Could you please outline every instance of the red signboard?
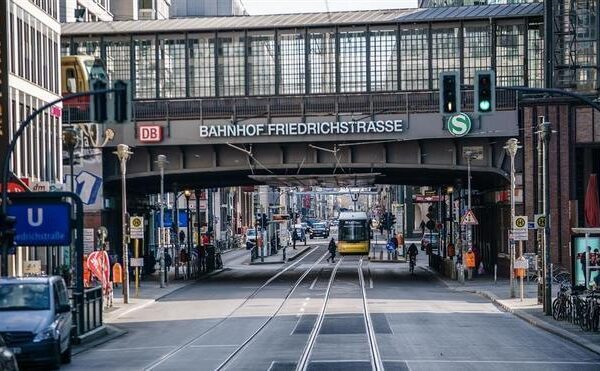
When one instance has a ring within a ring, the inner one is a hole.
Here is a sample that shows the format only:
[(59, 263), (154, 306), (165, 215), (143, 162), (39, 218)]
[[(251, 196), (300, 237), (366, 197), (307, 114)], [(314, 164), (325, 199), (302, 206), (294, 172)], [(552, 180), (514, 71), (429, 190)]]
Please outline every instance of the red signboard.
[(158, 125), (143, 125), (138, 127), (138, 137), (140, 142), (147, 143), (157, 143), (162, 141), (162, 127)]
[(418, 194), (414, 196), (414, 201), (417, 202), (421, 202), (425, 203), (432, 202), (437, 202), (441, 200), (440, 196), (438, 195), (430, 195), (432, 196), (426, 195), (422, 195)]
[[(27, 191), (25, 187), (24, 187), (20, 184), (13, 182), (9, 182), (7, 188), (9, 193), (14, 192), (16, 193), (21, 192), (25, 192)], [(2, 186), (0, 183), (0, 191), (2, 190)]]
[(56, 106), (52, 106), (50, 110), (50, 115), (54, 117), (61, 117), (62, 115), (62, 110), (60, 107)]

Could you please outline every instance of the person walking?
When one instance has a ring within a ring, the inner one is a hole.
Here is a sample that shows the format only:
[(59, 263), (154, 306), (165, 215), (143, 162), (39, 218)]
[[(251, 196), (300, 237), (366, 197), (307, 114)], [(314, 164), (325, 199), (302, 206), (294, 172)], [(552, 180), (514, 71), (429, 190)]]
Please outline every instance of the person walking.
[(337, 247), (335, 241), (332, 237), (329, 243), (328, 250), (331, 255), (327, 259), (328, 263), (331, 260), (332, 263), (334, 263), (334, 260), (336, 252)]

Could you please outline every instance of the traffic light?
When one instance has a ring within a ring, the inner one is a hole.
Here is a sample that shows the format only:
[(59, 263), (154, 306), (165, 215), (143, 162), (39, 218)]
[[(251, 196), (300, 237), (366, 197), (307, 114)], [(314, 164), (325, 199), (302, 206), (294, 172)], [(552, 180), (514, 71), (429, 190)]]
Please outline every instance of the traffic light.
[(131, 119), (131, 86), (129, 83), (122, 80), (118, 80), (112, 85), (115, 90), (114, 95), (114, 122), (119, 123), (129, 122)]
[(451, 72), (441, 72), (439, 81), (440, 95), (440, 113), (447, 114), (455, 113), (460, 111), (460, 84), (459, 73), (455, 71)]
[(392, 214), (390, 214), (390, 227), (391, 227), (396, 224), (396, 215)]
[[(91, 104), (90, 109), (91, 121), (102, 124), (106, 122), (108, 117), (107, 110), (107, 93), (97, 93), (93, 94), (90, 100)], [(91, 90), (95, 92), (95, 91), (99, 91), (106, 90), (108, 85), (106, 81), (102, 79), (92, 79), (91, 82)]]
[(485, 71), (477, 71), (475, 77), (474, 86), (475, 96), (474, 101), (475, 107), (475, 111), (481, 113), (487, 113), (495, 111), (495, 74), (493, 70), (487, 70)]
[(263, 213), (261, 216), (261, 228), (265, 228), (267, 225), (267, 215)]
[(2, 246), (10, 247), (14, 245), (14, 241), (16, 233), (15, 224), (16, 226), (16, 217), (8, 215), (2, 215), (0, 218), (0, 239), (2, 243)]

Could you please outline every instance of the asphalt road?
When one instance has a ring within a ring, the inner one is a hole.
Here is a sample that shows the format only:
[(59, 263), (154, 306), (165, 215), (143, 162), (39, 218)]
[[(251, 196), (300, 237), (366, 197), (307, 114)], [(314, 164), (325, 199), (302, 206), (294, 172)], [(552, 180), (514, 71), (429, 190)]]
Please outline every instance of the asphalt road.
[[(221, 366), (228, 370), (292, 370), (305, 351), (314, 326), (323, 310), (322, 322), (308, 360), (308, 370), (369, 370), (373, 355), (368, 344), (364, 309), (358, 275), (359, 256), (344, 257), (339, 264), (329, 291), (329, 299), (324, 309), (324, 300), (335, 265), (325, 261), (327, 240), (319, 241), (316, 248), (292, 264), (255, 266), (236, 264), (228, 271), (175, 292), (162, 300), (119, 319), (116, 325), (127, 330), (129, 334), (74, 357), (68, 370), (138, 370), (145, 369), (168, 370), (213, 370)], [(429, 273), (420, 269), (411, 277), (406, 264), (369, 263), (363, 260), (363, 272), (368, 306), (378, 350), (386, 370), (600, 370), (600, 357), (560, 338), (534, 327), (510, 314), (501, 311), (485, 299), (475, 295), (450, 291)], [(270, 279), (284, 268), (288, 269), (259, 290)]]

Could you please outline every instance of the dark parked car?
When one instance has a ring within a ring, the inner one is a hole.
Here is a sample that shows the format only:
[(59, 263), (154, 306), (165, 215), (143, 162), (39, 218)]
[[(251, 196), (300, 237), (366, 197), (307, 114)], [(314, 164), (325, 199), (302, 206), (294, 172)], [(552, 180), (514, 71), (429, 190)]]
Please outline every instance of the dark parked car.
[(0, 338), (0, 370), (7, 371), (18, 371), (18, 367), (16, 358), (13, 352), (12, 352), (11, 348), (7, 347), (1, 335)]
[(325, 223), (314, 223), (310, 231), (310, 238), (312, 239), (316, 237), (320, 237), (327, 238), (329, 237), (329, 229)]
[(61, 363), (69, 363), (71, 359), (71, 340), (70, 336), (72, 325), (71, 308), (66, 286), (64, 281), (59, 275), (49, 277), (0, 278), (0, 333), (7, 347), (16, 355), (19, 365), (42, 365), (46, 368), (59, 368)]

